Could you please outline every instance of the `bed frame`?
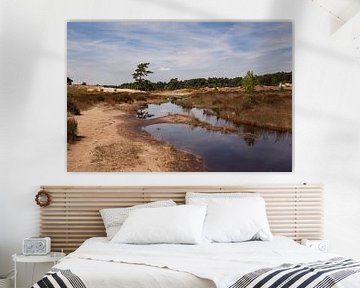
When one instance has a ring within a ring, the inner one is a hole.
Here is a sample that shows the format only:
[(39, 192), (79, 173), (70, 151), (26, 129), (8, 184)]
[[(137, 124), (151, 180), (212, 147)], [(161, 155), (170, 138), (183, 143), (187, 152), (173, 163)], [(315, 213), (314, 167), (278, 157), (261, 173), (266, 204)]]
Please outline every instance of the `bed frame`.
[(116, 207), (126, 207), (158, 200), (172, 199), (179, 204), (184, 204), (185, 193), (189, 191), (194, 192), (214, 193), (225, 192), (259, 192), (266, 201), (267, 211), (271, 229), (274, 235), (285, 235), (297, 241), (304, 239), (322, 239), (323, 214), (322, 199), (322, 187), (318, 185), (311, 185), (301, 184), (299, 185), (255, 186), (225, 186), (221, 187), (209, 186), (150, 186), (138, 187), (132, 186), (128, 187), (122, 186), (44, 186), (40, 188), (50, 193), (51, 201), (49, 206), (41, 208), (40, 219), (40, 232), (42, 237), (49, 236), (52, 240), (52, 251), (58, 251), (62, 250), (67, 253), (74, 251), (87, 238), (99, 236), (105, 236), (105, 229), (98, 209)]

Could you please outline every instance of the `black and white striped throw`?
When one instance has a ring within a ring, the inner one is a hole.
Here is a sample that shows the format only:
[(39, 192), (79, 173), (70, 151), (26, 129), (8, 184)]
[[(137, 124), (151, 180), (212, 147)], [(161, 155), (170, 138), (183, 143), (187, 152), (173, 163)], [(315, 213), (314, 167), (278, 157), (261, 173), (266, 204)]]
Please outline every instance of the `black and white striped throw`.
[(86, 287), (82, 281), (78, 276), (74, 274), (68, 269), (64, 270), (58, 269), (53, 269), (47, 273), (46, 274), (42, 279), (32, 286), (32, 288), (83, 288), (87, 288)]
[(275, 268), (269, 268), (261, 269), (245, 275), (228, 288), (311, 288), (330, 288), (334, 286), (339, 282), (349, 276), (360, 272), (360, 262), (351, 259), (339, 258), (334, 258), (327, 261), (320, 261), (302, 264), (285, 264)]

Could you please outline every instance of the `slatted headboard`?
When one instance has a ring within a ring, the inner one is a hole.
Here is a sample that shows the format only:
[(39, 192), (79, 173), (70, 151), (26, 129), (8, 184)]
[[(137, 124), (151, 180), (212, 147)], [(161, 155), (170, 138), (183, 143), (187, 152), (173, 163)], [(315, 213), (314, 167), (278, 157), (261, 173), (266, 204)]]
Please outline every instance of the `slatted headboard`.
[(114, 207), (126, 207), (138, 204), (167, 199), (172, 199), (179, 204), (183, 204), (186, 191), (211, 193), (228, 192), (260, 192), (266, 202), (268, 217), (273, 235), (282, 235), (290, 237), (296, 241), (306, 238), (311, 239), (321, 239), (323, 215), (322, 206), (322, 187), (318, 185), (279, 185), (275, 186), (226, 186), (222, 187), (206, 186), (162, 186), (158, 187), (152, 186), (143, 187), (105, 186), (46, 186), (40, 187), (51, 195), (51, 205), (41, 209), (41, 236), (48, 236), (52, 238), (52, 251), (58, 251), (62, 249), (66, 252), (74, 251), (85, 239), (97, 236), (105, 236), (105, 229), (98, 209)]

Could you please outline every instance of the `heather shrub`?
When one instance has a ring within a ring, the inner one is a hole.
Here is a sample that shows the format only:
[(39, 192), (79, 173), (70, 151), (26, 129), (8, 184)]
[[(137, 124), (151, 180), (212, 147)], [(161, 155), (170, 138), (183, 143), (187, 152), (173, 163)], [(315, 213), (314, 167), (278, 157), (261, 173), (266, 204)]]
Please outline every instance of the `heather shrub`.
[(133, 98), (130, 95), (126, 94), (118, 94), (113, 96), (113, 100), (117, 103), (131, 103), (133, 102)]
[(77, 136), (78, 130), (77, 128), (78, 124), (76, 120), (73, 116), (68, 116), (67, 119), (67, 141), (68, 143), (72, 143), (76, 140)]
[(105, 101), (105, 99), (104, 95), (100, 95), (102, 94), (96, 96), (96, 100), (97, 102), (101, 102)]
[(242, 108), (244, 109), (248, 109), (252, 107), (254, 102), (253, 97), (252, 95), (247, 94), (245, 95), (244, 95), (242, 103)]
[(212, 104), (214, 105), (223, 104), (223, 103), (222, 99), (218, 99), (216, 98), (212, 100)]
[(135, 100), (138, 101), (146, 101), (147, 99), (145, 95), (138, 94), (136, 95), (135, 96)]
[(72, 97), (68, 97), (67, 102), (67, 112), (68, 112), (74, 115), (80, 115), (80, 110), (76, 102)]
[(185, 109), (192, 109), (193, 107), (193, 103), (192, 105), (191, 101), (187, 100), (180, 99), (182, 100), (179, 100), (175, 101), (177, 105), (179, 105)]

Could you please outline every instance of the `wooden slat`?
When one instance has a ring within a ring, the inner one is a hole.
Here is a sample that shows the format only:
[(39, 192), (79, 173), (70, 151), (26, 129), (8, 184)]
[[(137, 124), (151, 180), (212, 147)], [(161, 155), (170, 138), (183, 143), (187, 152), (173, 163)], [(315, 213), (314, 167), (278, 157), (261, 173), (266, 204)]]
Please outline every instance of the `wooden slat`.
[(144, 187), (132, 186), (46, 186), (40, 187), (51, 194), (51, 204), (47, 207), (41, 208), (41, 221), (40, 225), (41, 235), (52, 237), (52, 247), (55, 252), (62, 249), (67, 253), (73, 251), (87, 239), (91, 237), (105, 236), (105, 231), (99, 211), (103, 208), (128, 207), (153, 201), (172, 199), (179, 204), (184, 204), (186, 192), (223, 193), (253, 192), (260, 193), (266, 202), (269, 222), (274, 235), (284, 235), (298, 241), (304, 238), (320, 239), (322, 235), (323, 212), (322, 207), (322, 186), (316, 185), (291, 184), (293, 185), (226, 186), (148, 186)]

